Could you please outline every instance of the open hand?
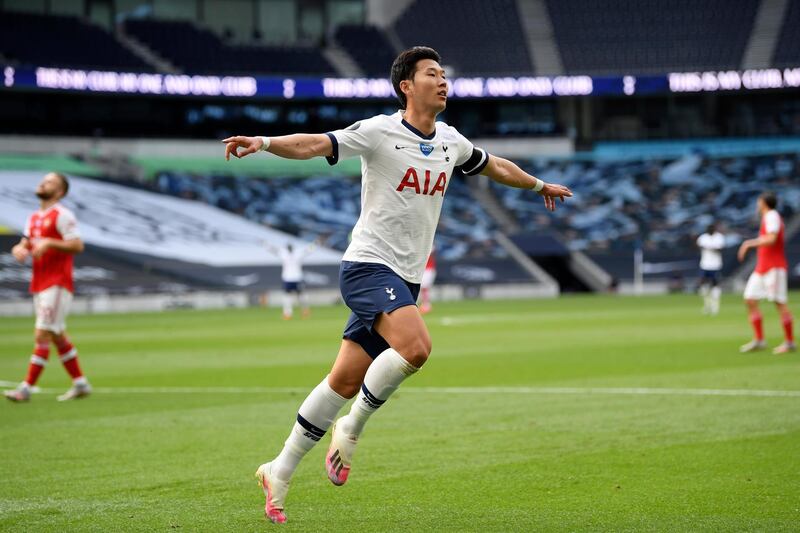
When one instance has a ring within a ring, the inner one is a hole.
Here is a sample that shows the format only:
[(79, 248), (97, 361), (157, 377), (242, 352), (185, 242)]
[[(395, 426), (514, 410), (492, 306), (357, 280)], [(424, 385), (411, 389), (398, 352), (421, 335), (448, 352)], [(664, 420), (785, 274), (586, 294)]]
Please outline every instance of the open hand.
[(568, 187), (562, 185), (545, 183), (545, 184), (542, 190), (537, 193), (542, 196), (543, 196), (545, 205), (548, 210), (554, 211), (556, 207), (556, 198), (560, 198), (563, 203), (566, 198), (574, 196)]
[[(234, 136), (222, 140), (223, 143), (226, 143), (225, 152), (225, 157), (226, 161), (230, 159), (231, 153), (235, 158), (240, 158), (259, 151), (263, 145), (263, 140), (259, 137)], [(240, 154), (238, 151), (239, 148), (245, 148)]]

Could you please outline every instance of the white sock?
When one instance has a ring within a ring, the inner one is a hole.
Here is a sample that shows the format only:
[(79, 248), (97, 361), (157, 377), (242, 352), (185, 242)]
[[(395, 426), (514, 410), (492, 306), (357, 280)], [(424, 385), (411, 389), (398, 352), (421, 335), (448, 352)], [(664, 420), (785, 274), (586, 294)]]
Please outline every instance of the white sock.
[(713, 287), (710, 294), (711, 304), (711, 309), (713, 313), (718, 313), (720, 308), (721, 288), (719, 287)]
[(328, 384), (327, 375), (318, 386), (314, 388), (299, 408), (297, 419), (289, 435), (281, 452), (272, 462), (272, 471), (280, 479), (288, 481), (304, 456), (322, 437), (331, 425), (342, 406), (346, 403), (347, 399), (336, 393)]
[(292, 295), (288, 293), (284, 293), (283, 300), (283, 314), (286, 316), (292, 316), (293, 311), (292, 300)]
[(86, 377), (85, 376), (81, 376), (73, 379), (73, 384), (77, 386), (83, 386), (88, 385), (88, 381)]
[(370, 366), (365, 376), (361, 390), (351, 407), (349, 414), (341, 418), (338, 423), (346, 434), (356, 437), (360, 435), (367, 420), (389, 397), (407, 377), (415, 373), (418, 369), (405, 360), (395, 349), (389, 348), (380, 354)]

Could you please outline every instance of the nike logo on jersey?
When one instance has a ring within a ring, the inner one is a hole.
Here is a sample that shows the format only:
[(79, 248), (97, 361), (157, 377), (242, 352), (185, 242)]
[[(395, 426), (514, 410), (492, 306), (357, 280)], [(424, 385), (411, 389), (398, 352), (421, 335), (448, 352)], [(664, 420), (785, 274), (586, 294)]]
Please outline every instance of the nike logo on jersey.
[(414, 148), (411, 146), (407, 146), (395, 145), (395, 149), (399, 150), (409, 148)]

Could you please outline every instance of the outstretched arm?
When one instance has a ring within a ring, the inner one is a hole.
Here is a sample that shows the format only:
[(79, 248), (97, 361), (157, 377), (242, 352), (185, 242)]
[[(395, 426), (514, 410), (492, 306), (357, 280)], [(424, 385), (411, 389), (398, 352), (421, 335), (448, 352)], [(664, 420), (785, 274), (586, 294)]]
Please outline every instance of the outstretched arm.
[(506, 159), (495, 156), (489, 155), (488, 163), (481, 173), (501, 184), (516, 188), (531, 189), (543, 197), (546, 208), (553, 212), (556, 206), (555, 199), (560, 198), (562, 202), (568, 197), (572, 196), (570, 189), (562, 185), (547, 183), (525, 172), (514, 163)]
[[(234, 136), (222, 140), (225, 145), (225, 159), (229, 160), (231, 154), (238, 159), (261, 150), (265, 150), (284, 158), (290, 159), (303, 160), (319, 156), (329, 157), (333, 155), (333, 149), (332, 142), (326, 134), (292, 134), (292, 135), (273, 137), (258, 137)], [(245, 149), (239, 153), (239, 148)]]

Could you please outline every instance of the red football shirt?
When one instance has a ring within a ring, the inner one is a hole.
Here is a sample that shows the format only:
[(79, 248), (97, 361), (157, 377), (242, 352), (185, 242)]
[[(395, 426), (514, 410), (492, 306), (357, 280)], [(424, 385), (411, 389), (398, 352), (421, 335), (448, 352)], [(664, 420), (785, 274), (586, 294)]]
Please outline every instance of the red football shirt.
[(785, 253), (784, 240), (784, 225), (782, 219), (776, 210), (770, 210), (762, 218), (759, 233), (759, 237), (770, 233), (777, 233), (777, 239), (771, 246), (760, 246), (757, 250), (757, 262), (755, 270), (756, 273), (763, 274), (773, 269), (777, 268), (788, 269), (788, 264)]
[[(46, 210), (33, 213), (29, 218), (25, 233), (31, 244), (35, 244), (38, 239), (47, 238), (62, 240), (71, 240), (80, 237), (75, 216), (72, 212), (59, 204), (55, 204)], [(33, 273), (30, 286), (30, 292), (38, 293), (52, 286), (60, 286), (72, 292), (74, 291), (73, 280), (73, 254), (67, 253), (53, 249), (48, 249), (41, 257), (33, 259)]]

